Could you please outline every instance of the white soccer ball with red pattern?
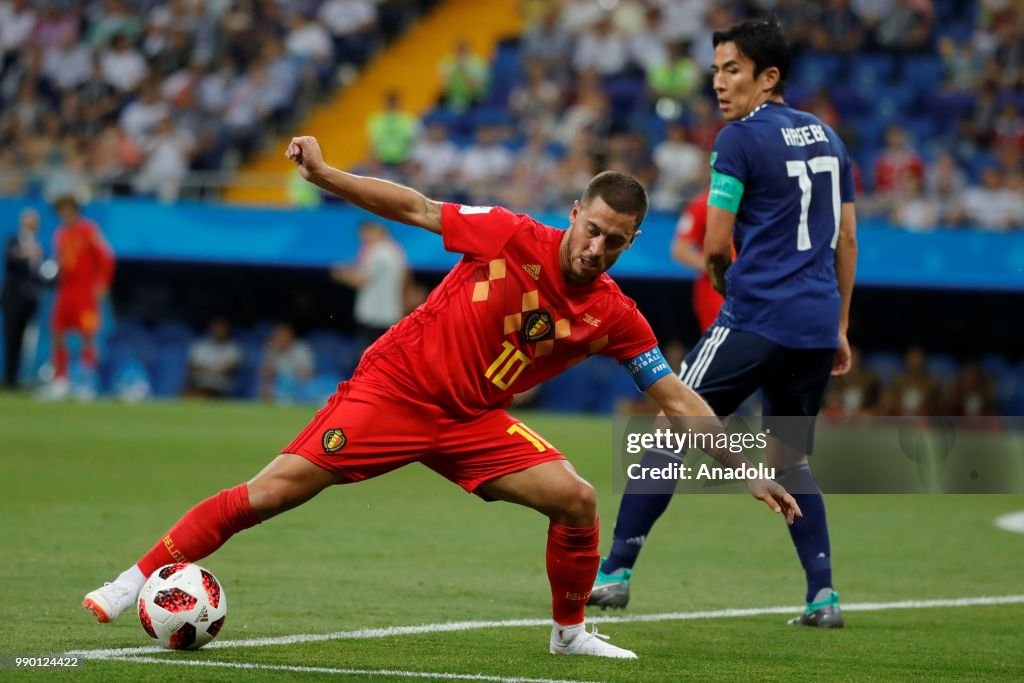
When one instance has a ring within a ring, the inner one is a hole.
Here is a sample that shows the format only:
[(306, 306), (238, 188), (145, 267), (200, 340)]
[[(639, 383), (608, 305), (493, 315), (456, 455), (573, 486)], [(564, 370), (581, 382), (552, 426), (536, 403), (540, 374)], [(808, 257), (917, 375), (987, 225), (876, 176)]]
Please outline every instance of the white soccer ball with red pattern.
[(138, 600), (138, 612), (143, 628), (151, 637), (169, 649), (196, 649), (211, 641), (218, 635), (225, 621), (227, 602), (222, 586), (212, 573), (200, 566), (189, 563), (176, 563), (163, 566), (151, 575), (143, 587)]

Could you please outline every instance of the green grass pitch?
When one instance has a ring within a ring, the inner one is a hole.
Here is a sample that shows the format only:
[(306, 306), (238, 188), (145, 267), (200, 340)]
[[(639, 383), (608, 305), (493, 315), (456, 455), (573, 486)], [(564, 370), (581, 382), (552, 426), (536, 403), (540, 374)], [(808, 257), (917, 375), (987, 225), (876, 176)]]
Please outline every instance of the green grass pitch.
[[(0, 657), (151, 644), (131, 613), (112, 625), (99, 626), (79, 607), (83, 594), (136, 560), (191, 504), (253, 475), (306, 424), (313, 410), (230, 403), (46, 404), (0, 396)], [(413, 674), (484, 675), (490, 680), (535, 679), (578, 681), (786, 680), (1024, 679), (1024, 603), (950, 608), (849, 611), (844, 631), (824, 632), (788, 627), (782, 615), (603, 624), (600, 630), (641, 656), (636, 662), (554, 657), (547, 653), (547, 626), (503, 626), (463, 631), (157, 654), (165, 660), (316, 669), (191, 668), (111, 659), (89, 661), (79, 669), (16, 675), (84, 680), (314, 680), (425, 680)], [(234, 640), (473, 620), (547, 619), (550, 611), (544, 565), (546, 519), (531, 511), (500, 503), (485, 504), (418, 465), (377, 480), (327, 491), (309, 504), (238, 536), (204, 563), (223, 581), (230, 609), (218, 644)], [(829, 496), (835, 578), (845, 604), (1024, 594), (1024, 536), (995, 528), (994, 517), (1024, 508), (1024, 495)], [(758, 503), (743, 495), (682, 495), (671, 504), (637, 567), (631, 605), (625, 616), (794, 605), (801, 602), (803, 578), (783, 524)], [(619, 497), (611, 493), (610, 421), (523, 413), (524, 421), (562, 449), (598, 491), (604, 524), (602, 550), (607, 548)]]

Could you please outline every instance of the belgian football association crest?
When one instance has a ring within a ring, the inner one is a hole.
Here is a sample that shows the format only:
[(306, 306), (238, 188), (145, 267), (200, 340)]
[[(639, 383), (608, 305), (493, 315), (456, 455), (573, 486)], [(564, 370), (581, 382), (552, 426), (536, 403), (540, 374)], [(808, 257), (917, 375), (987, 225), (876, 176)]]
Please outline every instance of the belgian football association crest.
[(333, 453), (339, 450), (345, 446), (347, 442), (346, 436), (341, 428), (336, 428), (325, 431), (322, 438), (322, 444), (323, 448), (326, 453)]
[(547, 311), (541, 310), (529, 313), (526, 317), (523, 325), (522, 332), (523, 336), (527, 342), (535, 342), (543, 340), (553, 332), (554, 327), (551, 316)]

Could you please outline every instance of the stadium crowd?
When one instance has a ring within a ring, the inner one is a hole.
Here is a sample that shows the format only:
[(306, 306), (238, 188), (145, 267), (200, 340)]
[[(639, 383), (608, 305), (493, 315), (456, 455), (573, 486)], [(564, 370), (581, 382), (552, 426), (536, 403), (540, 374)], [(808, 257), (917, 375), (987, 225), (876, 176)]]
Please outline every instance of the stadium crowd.
[(432, 0), (337, 0), (280, 2), (276, 0), (86, 0), (0, 0), (0, 197), (40, 192), (49, 199), (72, 191), (82, 200), (95, 195), (141, 195), (176, 200), (190, 173), (229, 173), (272, 135), (303, 119), (315, 102), (354, 74), (382, 43), (394, 37), (419, 12), (433, 4)]

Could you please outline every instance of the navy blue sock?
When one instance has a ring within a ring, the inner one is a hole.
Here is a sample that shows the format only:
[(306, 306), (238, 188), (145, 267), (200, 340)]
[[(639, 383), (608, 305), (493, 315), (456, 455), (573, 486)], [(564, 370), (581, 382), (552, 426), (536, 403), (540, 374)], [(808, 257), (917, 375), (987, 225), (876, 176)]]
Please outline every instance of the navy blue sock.
[(806, 575), (807, 585), (806, 602), (811, 602), (820, 589), (832, 586), (832, 577), (830, 555), (830, 544), (823, 497), (806, 462), (784, 470), (776, 479), (792, 494), (804, 515), (796, 518), (793, 525), (789, 526), (789, 532)]
[[(648, 534), (671, 500), (677, 482), (673, 480), (636, 479), (628, 481), (620, 506), (616, 520), (611, 551), (601, 566), (601, 572), (610, 573), (622, 568), (633, 568)], [(642, 467), (663, 467), (680, 459), (658, 452), (646, 451), (640, 462)]]

